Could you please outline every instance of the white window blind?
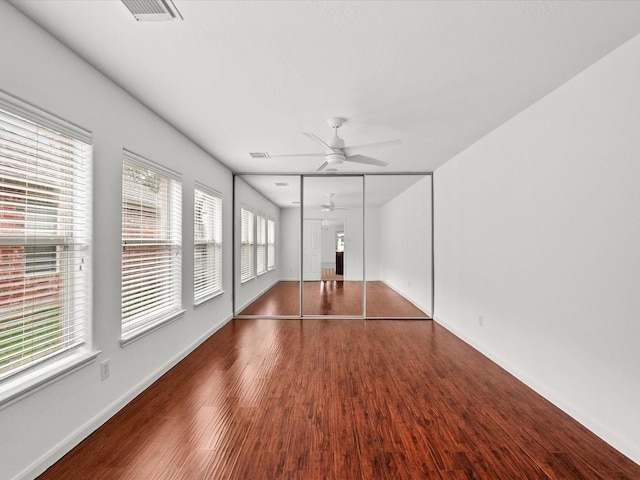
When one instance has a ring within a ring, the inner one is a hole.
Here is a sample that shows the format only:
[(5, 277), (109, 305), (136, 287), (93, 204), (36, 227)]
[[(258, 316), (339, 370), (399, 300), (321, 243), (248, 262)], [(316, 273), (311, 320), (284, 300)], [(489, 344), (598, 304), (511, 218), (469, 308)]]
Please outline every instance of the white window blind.
[(181, 186), (179, 175), (130, 152), (124, 151), (122, 190), (122, 280), (121, 303), (122, 341), (126, 342), (176, 317), (184, 312), (181, 305)]
[(208, 299), (222, 291), (222, 199), (220, 195), (204, 186), (196, 184), (194, 203), (194, 302), (197, 304)]
[(0, 380), (77, 349), (89, 342), (89, 257), (90, 208), (89, 195), (91, 156), (90, 134), (70, 124), (2, 94), (0, 98)]
[(255, 277), (254, 268), (254, 213), (251, 211), (241, 207), (241, 282), (245, 282)]
[(267, 242), (268, 246), (267, 255), (267, 267), (269, 271), (275, 268), (275, 223), (273, 219), (268, 219), (267, 226)]
[(267, 257), (267, 245), (266, 218), (258, 213), (256, 224), (256, 252), (257, 274), (260, 275), (267, 271), (267, 267), (266, 263)]

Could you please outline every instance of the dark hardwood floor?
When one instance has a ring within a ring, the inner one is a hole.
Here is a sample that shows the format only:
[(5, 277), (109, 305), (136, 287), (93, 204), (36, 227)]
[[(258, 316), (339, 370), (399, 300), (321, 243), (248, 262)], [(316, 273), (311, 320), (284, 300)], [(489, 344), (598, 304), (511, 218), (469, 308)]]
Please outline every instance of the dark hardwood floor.
[[(324, 280), (322, 281), (304, 281), (304, 302), (303, 311), (304, 315), (363, 316), (363, 292), (362, 282), (357, 281)], [(241, 316), (249, 315), (258, 316), (299, 316), (300, 308), (300, 300), (299, 282), (293, 281), (280, 281), (270, 289), (240, 312)], [(428, 318), (427, 314), (422, 311), (406, 299), (380, 281), (367, 281), (367, 306), (366, 313), (367, 317), (395, 317)]]
[(304, 479), (492, 479), (640, 479), (640, 468), (535, 393), (433, 321), (399, 320), (235, 320), (230, 322), (45, 473), (40, 479), (239, 479), (243, 480)]

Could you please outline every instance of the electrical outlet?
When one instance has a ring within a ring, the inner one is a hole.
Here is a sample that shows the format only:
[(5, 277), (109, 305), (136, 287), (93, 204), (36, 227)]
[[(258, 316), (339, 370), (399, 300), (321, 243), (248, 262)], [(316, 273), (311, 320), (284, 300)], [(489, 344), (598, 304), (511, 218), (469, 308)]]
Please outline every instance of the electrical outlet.
[(479, 315), (478, 322), (479, 322), (479, 326), (482, 327), (483, 327), (484, 320), (483, 319), (483, 315)]
[(110, 373), (110, 369), (109, 360), (107, 359), (101, 362), (101, 380), (103, 381), (109, 377)]

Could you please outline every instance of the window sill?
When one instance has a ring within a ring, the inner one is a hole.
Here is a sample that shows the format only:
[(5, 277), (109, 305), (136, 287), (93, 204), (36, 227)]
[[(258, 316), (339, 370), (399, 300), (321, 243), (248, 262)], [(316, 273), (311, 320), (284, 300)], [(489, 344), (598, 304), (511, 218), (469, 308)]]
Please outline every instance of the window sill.
[(194, 309), (199, 307), (207, 303), (224, 294), (225, 292), (224, 290), (220, 290), (220, 291), (196, 301), (194, 301)]
[(253, 276), (244, 280), (241, 280), (241, 284), (244, 284), (256, 278), (257, 277)]
[(142, 326), (127, 333), (121, 336), (120, 343), (121, 347), (124, 347), (153, 332), (169, 323), (183, 317), (186, 311), (185, 309), (181, 309), (170, 314), (160, 318), (151, 324)]
[(85, 348), (81, 348), (35, 367), (24, 372), (8, 378), (0, 383), (0, 409), (8, 406), (93, 362), (101, 352), (98, 350), (92, 350)]

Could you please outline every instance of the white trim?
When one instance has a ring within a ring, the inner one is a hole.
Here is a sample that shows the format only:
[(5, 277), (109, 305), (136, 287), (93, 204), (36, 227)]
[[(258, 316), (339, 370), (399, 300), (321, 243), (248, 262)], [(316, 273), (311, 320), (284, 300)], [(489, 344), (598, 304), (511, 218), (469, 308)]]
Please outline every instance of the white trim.
[(238, 313), (248, 306), (256, 300), (265, 293), (277, 283), (282, 280), (276, 279), (272, 282), (246, 302), (243, 305), (236, 309)]
[(156, 320), (152, 323), (146, 323), (138, 329), (135, 329), (121, 336), (120, 343), (121, 347), (124, 347), (160, 328), (167, 324), (183, 317), (186, 311), (184, 308), (171, 313)]
[(640, 464), (640, 446), (632, 444), (622, 437), (582, 411), (575, 405), (557, 394), (545, 385), (514, 366), (507, 360), (493, 351), (486, 348), (439, 317), (432, 317), (434, 321), (474, 349), (505, 370), (527, 386), (557, 407), (615, 449), (635, 462)]
[(30, 480), (37, 477), (102, 425), (168, 371), (192, 352), (232, 319), (234, 315), (230, 315), (217, 323), (200, 337), (151, 373), (110, 405), (57, 444), (46, 453), (40, 457), (16, 476), (14, 480)]
[(137, 165), (148, 169), (182, 183), (182, 175), (179, 173), (154, 161), (148, 159), (128, 150), (124, 148), (122, 150), (122, 155), (124, 159)]
[(92, 144), (92, 133), (67, 120), (63, 119), (27, 102), (5, 92), (0, 89), (0, 108), (7, 110), (24, 119), (50, 129), (55, 132), (73, 137), (75, 139), (88, 144)]
[(222, 295), (225, 293), (225, 290), (219, 290), (214, 293), (206, 297), (202, 298), (197, 301), (194, 301), (193, 307), (196, 309), (201, 306)]
[(218, 197), (221, 200), (223, 200), (223, 194), (218, 191), (198, 181), (194, 181), (194, 190), (197, 189), (202, 191), (212, 196)]
[(11, 377), (3, 380), (0, 390), (0, 409), (6, 407), (43, 388), (85, 366), (93, 362), (100, 352), (97, 350), (91, 350), (87, 348), (73, 349), (69, 354), (56, 357), (49, 362), (35, 366)]
[[(416, 307), (422, 311), (430, 317), (432, 317), (432, 313), (428, 309), (412, 299), (408, 294), (404, 293), (399, 289), (397, 289), (392, 286), (384, 280), (379, 280), (386, 286), (395, 292)], [(367, 280), (370, 281), (372, 280)]]

